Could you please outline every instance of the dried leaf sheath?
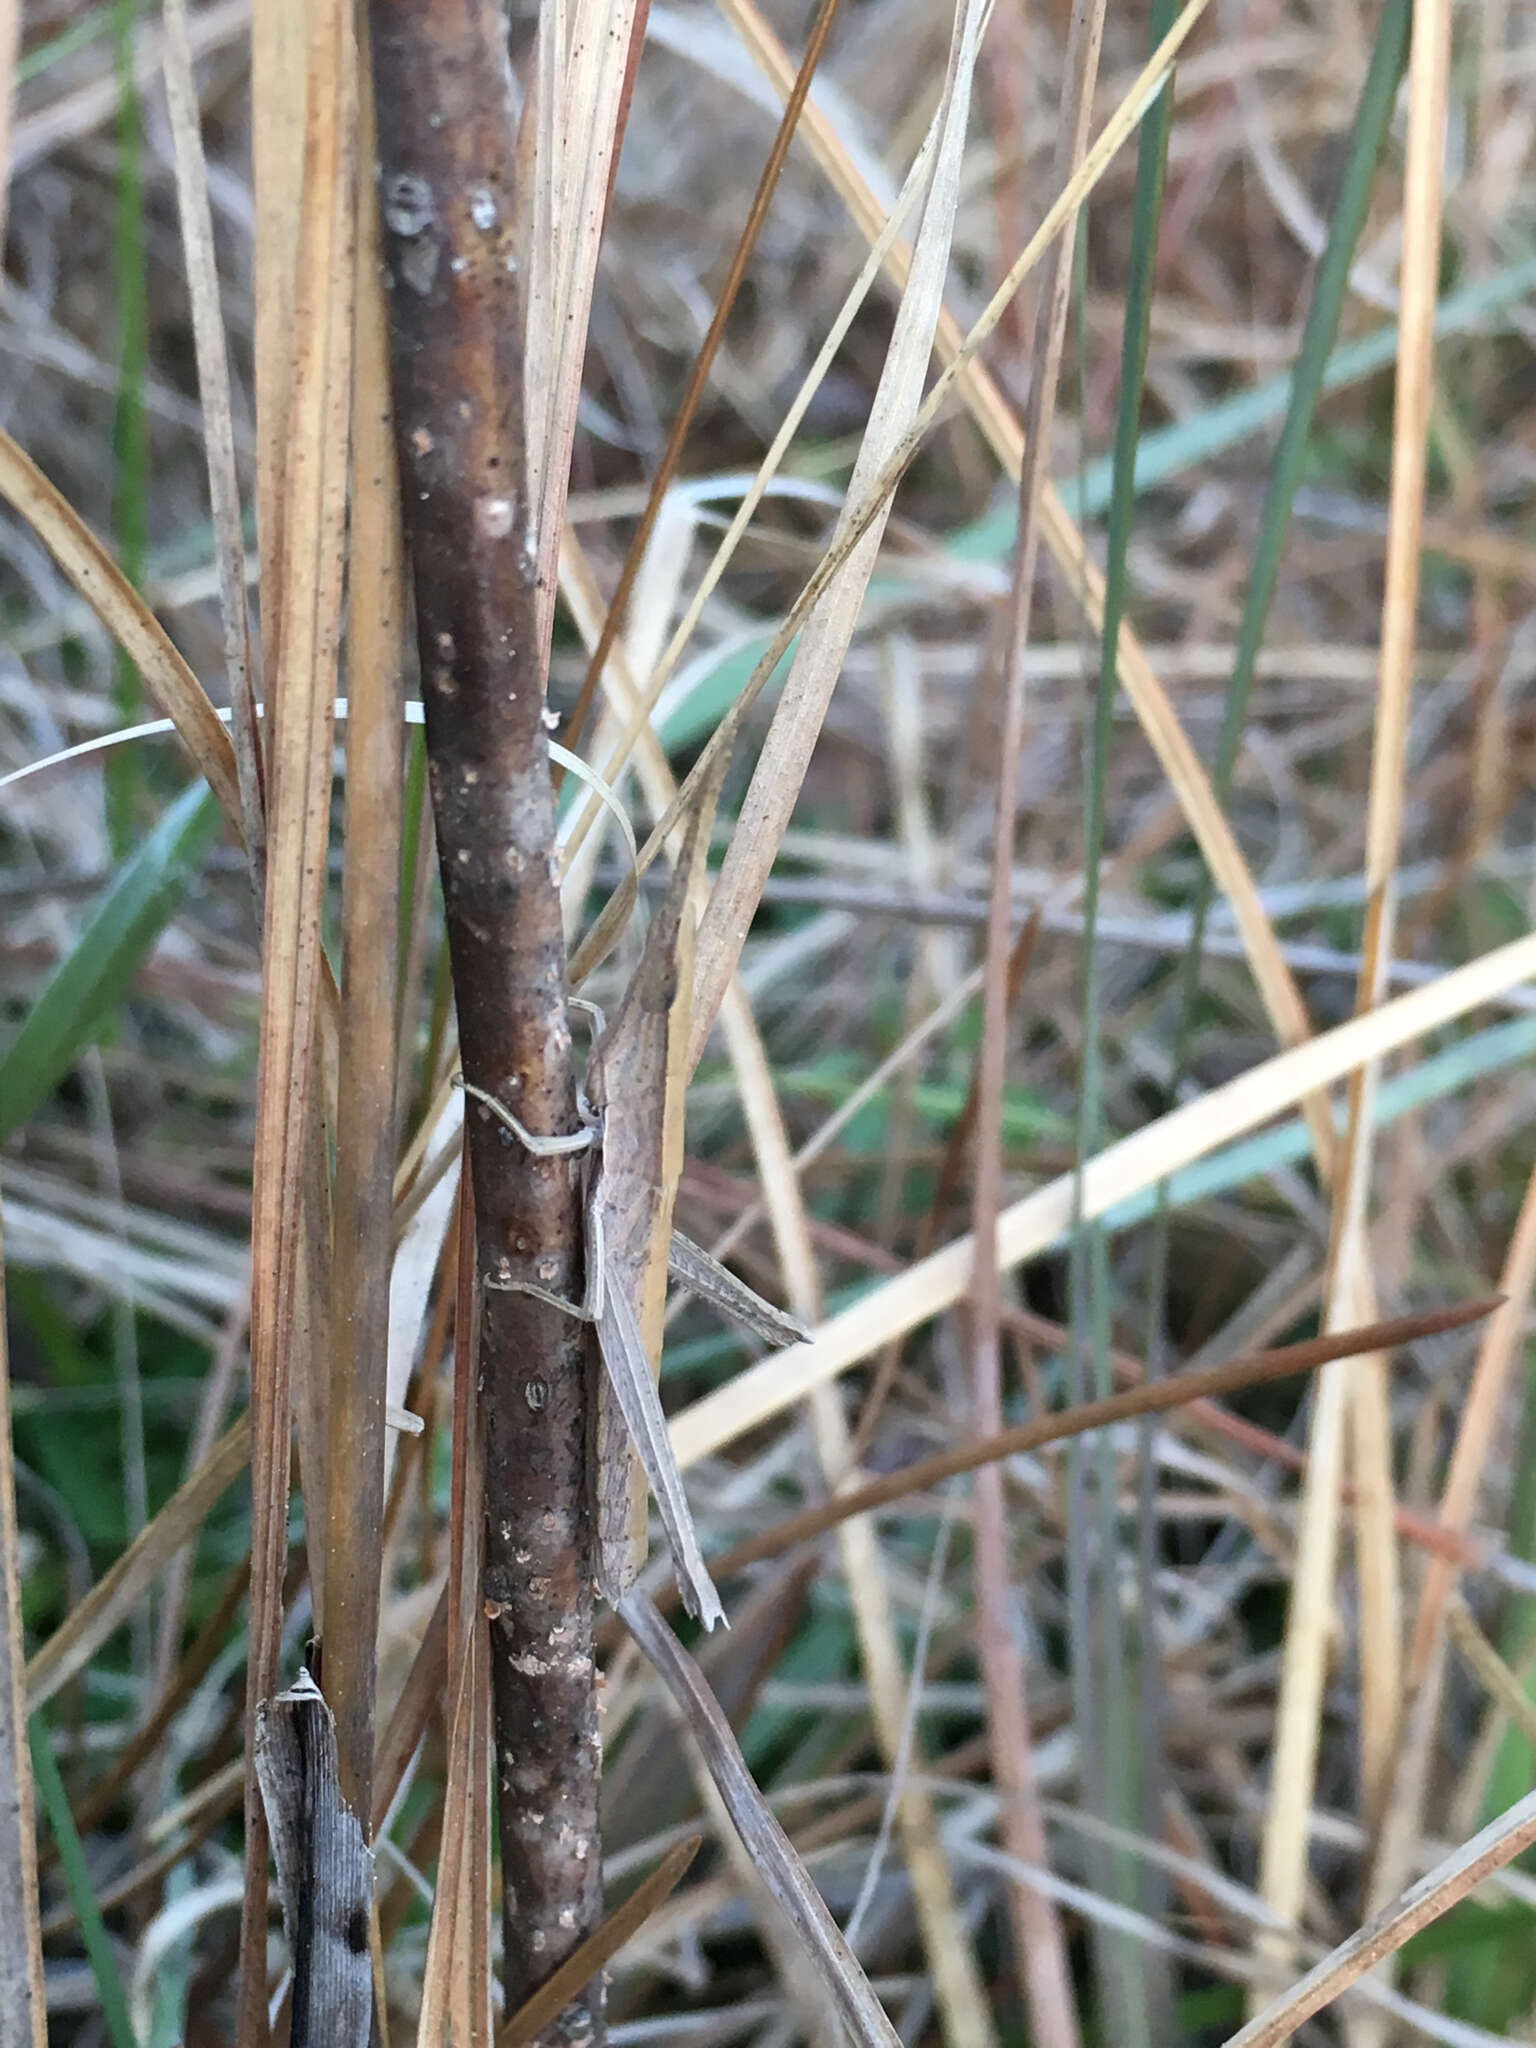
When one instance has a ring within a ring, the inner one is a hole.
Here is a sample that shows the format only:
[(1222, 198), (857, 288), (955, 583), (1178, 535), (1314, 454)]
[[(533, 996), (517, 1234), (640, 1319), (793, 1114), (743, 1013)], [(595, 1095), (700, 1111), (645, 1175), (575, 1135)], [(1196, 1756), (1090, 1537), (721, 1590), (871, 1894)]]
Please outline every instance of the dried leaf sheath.
[[(521, 276), (514, 247), (516, 122), (500, 12), (461, 0), (375, 0), (372, 15), (398, 448), (414, 577), (432, 792), (465, 1077), (507, 1103), (532, 1131), (549, 1135), (576, 1127), (560, 908), (553, 868), (554, 811), (545, 734), (532, 516), (523, 481)], [(599, 1920), (598, 1765), (587, 1478), (586, 1331), (560, 1309), (515, 1291), (483, 1294), (478, 1365), (485, 1403), (486, 1592), (491, 1628), (510, 2007), (520, 2004)], [(484, 1109), (468, 1117), (479, 1265), (569, 1296), (581, 1288), (580, 1158), (534, 1158)]]
[(372, 1863), (360, 1821), (342, 1796), (336, 1725), (329, 1706), (307, 1671), (302, 1669), (294, 1686), (259, 1706), (256, 1719), (255, 1763), (275, 1854), (292, 1970), (291, 2045), (300, 2048), (366, 2048), (373, 2008), (369, 1921), (372, 1893)]

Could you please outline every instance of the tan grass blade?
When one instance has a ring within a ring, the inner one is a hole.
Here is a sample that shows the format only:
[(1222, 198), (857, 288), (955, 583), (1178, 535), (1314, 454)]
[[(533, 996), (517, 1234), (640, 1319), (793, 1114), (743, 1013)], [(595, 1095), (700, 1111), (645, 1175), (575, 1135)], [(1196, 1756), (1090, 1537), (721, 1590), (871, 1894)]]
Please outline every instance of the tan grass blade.
[[(804, 619), (801, 636), (699, 931), (692, 1060), (695, 1065), (726, 990), (796, 801), (858, 618), (891, 505), (884, 493), (858, 538), (841, 545), (852, 523), (846, 510), (831, 551), (842, 559)], [(857, 507), (910, 427), (922, 399), (954, 230), (973, 81), (984, 13), (983, 0), (960, 0), (956, 8), (934, 161), (908, 278), (848, 489), (847, 507)]]
[(305, 119), (309, 62), (306, 0), (264, 0), (250, 14), (252, 159), (255, 230), (254, 362), (257, 421), (257, 519), (262, 599), (261, 622), (263, 665), (269, 689), (277, 671), (280, 608), (276, 601), (283, 575), (286, 469), (292, 444), (289, 425), (298, 265), (304, 193)]
[[(1304, 1494), (1297, 1589), (1288, 1622), (1268, 1816), (1262, 1845), (1260, 1891), (1282, 1918), (1294, 1923), (1301, 1912), (1306, 1876), (1306, 1817), (1312, 1804), (1332, 1599), (1340, 1435), (1346, 1394), (1352, 1397), (1362, 1494), (1376, 1509), (1361, 1522), (1362, 1787), (1368, 1820), (1378, 1811), (1395, 1749), (1402, 1650), (1391, 1502), (1390, 1432), (1381, 1373), (1365, 1361), (1325, 1377), (1313, 1417), (1310, 1466)], [(1433, 399), (1434, 319), (1438, 289), (1450, 12), (1443, 0), (1415, 8), (1409, 66), (1401, 324), (1395, 398), (1388, 546), (1366, 844), (1367, 909), (1357, 1007), (1362, 1012), (1383, 999), (1395, 925), (1395, 874), (1401, 835), (1412, 689), (1429, 416)], [(1356, 1314), (1368, 1285), (1372, 1110), (1378, 1078), (1374, 1063), (1363, 1065), (1351, 1081), (1349, 1122), (1336, 1186), (1326, 1316), (1331, 1324)], [(1381, 1883), (1394, 1890), (1400, 1873), (1386, 1872)]]
[[(1438, 1521), (1445, 1528), (1464, 1534), (1470, 1526), (1512, 1368), (1519, 1357), (1521, 1339), (1536, 1278), (1536, 1172), (1532, 1173), (1510, 1241), (1498, 1286), (1505, 1300), (1485, 1331), (1464, 1400), (1439, 1505)], [(1420, 1593), (1408, 1661), (1407, 1683), (1410, 1693), (1422, 1683), (1429, 1666), (1446, 1601), (1453, 1589), (1456, 1568), (1446, 1558), (1435, 1558), (1428, 1563)]]
[(474, 1688), (487, 1682), (483, 1661), (475, 1652), (476, 1633), (472, 1628), (464, 1637), (452, 1695), (447, 1741), (447, 1782), (445, 1787), (438, 1872), (422, 1982), (417, 2038), (418, 2048), (443, 2048), (450, 2038), (450, 2014), (456, 2001), (456, 1980), (469, 1948), (468, 1924), (467, 1884), (471, 1794), (469, 1760), (473, 1745)]
[(164, 0), (163, 70), (172, 137), (184, 256), (191, 308), (209, 482), (216, 567), (231, 710), (231, 736), (238, 771), (245, 841), (257, 889), (261, 889), (265, 799), (251, 632), (245, 585), (245, 552), (236, 461), (229, 372), (186, 0)]
[(667, 1899), (689, 1869), (703, 1841), (696, 1834), (671, 1847), (651, 1873), (555, 1971), (545, 1985), (498, 2029), (495, 2048), (530, 2048), (590, 1980), (601, 1972)]
[[(255, 1708), (275, 1691), (287, 1522), (291, 1364), (310, 1296), (307, 1269), (318, 1210), (304, 1194), (314, 1160), (310, 1109), (322, 984), (321, 922), (328, 839), (334, 694), (342, 615), (353, 354), (358, 172), (356, 59), (351, 10), (340, 0), (322, 0), (306, 16), (308, 59), (302, 216), (291, 336), (292, 375), (283, 427), (289, 465), (278, 483), (283, 495), (280, 582), (264, 590), (263, 621), (275, 620), (276, 659), (269, 661), (269, 839), (252, 1218), (252, 1567), (247, 1754), (253, 1758)], [(246, 1789), (247, 1892), (242, 1924), (241, 2041), (258, 2039), (264, 2010), (265, 1852), (259, 1793), (252, 1776)], [(311, 1553), (312, 1578), (320, 1579), (321, 1556)], [(262, 420), (263, 443), (272, 437), (275, 422)]]
[[(483, 1716), (489, 1689), (489, 1647), (486, 1621), (479, 1595), (482, 1576), (484, 1501), (475, 1364), (477, 1355), (472, 1197), (467, 1197), (460, 1227), (454, 1374), (448, 1581), (445, 1590), (444, 1650), (452, 1704), (447, 1731), (447, 1761), (435, 1896), (429, 1936), (417, 2038), (421, 2048), (465, 2037), (475, 2026), (470, 1976), (478, 1957), (472, 1919), (476, 1897), (477, 1772), (485, 1760)], [(418, 1663), (425, 1663), (435, 1628), (430, 1630)]]
[(27, 1666), (28, 1708), (34, 1712), (84, 1667), (102, 1643), (129, 1618), (167, 1562), (194, 1536), (214, 1504), (245, 1467), (250, 1455), (251, 1431), (249, 1417), (242, 1417), (219, 1441), (203, 1464), (184, 1482), (46, 1642), (34, 1654)]
[(1226, 2043), (1226, 2048), (1275, 2048), (1420, 1931), (1444, 1915), (1489, 1876), (1506, 1867), (1536, 1840), (1536, 1796), (1533, 1792), (1441, 1862), (1263, 2010)]
[(174, 726), (238, 836), (243, 830), (241, 800), (231, 740), (206, 693), (142, 598), (125, 579), (103, 545), (13, 439), (0, 428), (0, 494), (31, 527), (103, 625), (134, 662), (151, 697)]
[[(38, 1910), (37, 1865), (27, 1718), (29, 1709), (21, 1623), (21, 1572), (14, 1489), (8, 1362), (4, 1318), (0, 1314), (0, 2015), (4, 2016), (6, 2041), (18, 2048), (47, 2048), (47, 2016)], [(0, 1253), (0, 1300), (3, 1304), (3, 1257)]]
[[(1184, 1166), (1335, 1083), (1368, 1058), (1379, 1058), (1476, 1008), (1536, 974), (1536, 937), (1527, 936), (1282, 1054), (1106, 1148), (1089, 1163), (1083, 1179), (1082, 1214), (1090, 1222)], [(673, 1421), (679, 1465), (685, 1467), (793, 1404), (810, 1390), (956, 1303), (968, 1286), (975, 1253), (967, 1235), (894, 1277), (819, 1328), (810, 1344), (778, 1354), (692, 1405)], [(1009, 1267), (1037, 1254), (1062, 1237), (1073, 1220), (1073, 1176), (1063, 1175), (1011, 1205), (998, 1220), (998, 1263)]]
[(358, 1812), (369, 1808), (384, 1502), (386, 1375), (378, 1369), (389, 1348), (395, 1144), (396, 1013), (403, 786), (405, 582), (392, 422), (378, 212), (373, 196), (373, 117), (370, 66), (363, 64), (350, 525), (347, 760), (337, 1115), (331, 1194), (333, 1222), (327, 1470), (348, 1473), (347, 1485), (326, 1487), (324, 1687), (336, 1719), (342, 1786)]

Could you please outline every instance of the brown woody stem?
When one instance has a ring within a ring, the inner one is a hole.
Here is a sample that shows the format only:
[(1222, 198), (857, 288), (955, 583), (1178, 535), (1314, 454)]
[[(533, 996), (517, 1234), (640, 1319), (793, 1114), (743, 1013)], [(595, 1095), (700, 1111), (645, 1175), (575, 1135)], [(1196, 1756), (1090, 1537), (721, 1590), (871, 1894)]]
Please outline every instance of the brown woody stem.
[[(516, 109), (501, 10), (472, 0), (373, 0), (371, 14), (398, 445), (415, 592), (428, 755), (464, 1074), (541, 1135), (576, 1129), (563, 940), (554, 862), (555, 811), (543, 717), (547, 652), (537, 636), (536, 517), (524, 487), (522, 308)], [(506, 1287), (481, 1293), (478, 1365), (485, 1427), (485, 1600), (490, 1613), (509, 2010), (515, 2010), (600, 1921), (599, 1769), (586, 1456), (588, 1390), (585, 1328), (557, 1308)], [(580, 1157), (532, 1157), (483, 1106), (470, 1103), (467, 1117), (479, 1270), (565, 1296), (581, 1293)], [(558, 2038), (583, 2039), (600, 2024), (600, 2005), (568, 2008)]]

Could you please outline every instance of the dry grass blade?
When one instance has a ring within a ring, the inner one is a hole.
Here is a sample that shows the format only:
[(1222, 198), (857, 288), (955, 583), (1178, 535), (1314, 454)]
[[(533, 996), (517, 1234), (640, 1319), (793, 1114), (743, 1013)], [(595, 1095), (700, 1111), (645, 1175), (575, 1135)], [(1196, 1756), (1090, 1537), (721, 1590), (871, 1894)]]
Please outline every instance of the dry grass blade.
[(136, 666), (150, 695), (173, 725), (238, 836), (242, 831), (241, 797), (231, 741), (205, 691), (144, 602), (122, 574), (101, 543), (27, 455), (0, 428), (0, 494), (33, 529), (78, 592)]
[(257, 721), (254, 664), (245, 583), (245, 552), (235, 451), (230, 381), (186, 0), (164, 0), (163, 64), (203, 418), (226, 667), (230, 694), (232, 743), (238, 771), (244, 838), (258, 892), (262, 888), (265, 796), (261, 743)]
[(486, 1682), (483, 1664), (475, 1654), (476, 1629), (471, 1625), (464, 1635), (453, 1691), (447, 1734), (447, 1778), (443, 1798), (439, 1863), (422, 1983), (422, 1996), (417, 2038), (420, 2048), (438, 2048), (450, 2038), (450, 2015), (458, 1999), (459, 1980), (470, 1951), (471, 1936), (468, 1924), (468, 1855), (472, 1794), (470, 1760), (473, 1747), (473, 1688)]
[(547, 645), (557, 589), (557, 568), (598, 254), (626, 93), (636, 16), (636, 0), (569, 0), (569, 8), (547, 2), (539, 11), (540, 76), (536, 92), (538, 181), (549, 179), (550, 218), (535, 225), (535, 287), (530, 293), (525, 379), (528, 432), (528, 518), (535, 525), (539, 584), (538, 645)]
[[(1028, 644), (1040, 538), (1040, 509), (1049, 461), (1072, 280), (1072, 236), (1051, 244), (1041, 277), (1002, 678), (1003, 695), (985, 948), (982, 1036), (976, 1071), (977, 1125), (971, 1235), (977, 1252), (970, 1293), (969, 1340), (972, 1396), (977, 1431), (993, 1434), (1002, 1427), (1001, 1278), (992, 1247), (1001, 1205), (1014, 860), (1025, 721), (1024, 652)], [(1012, 1612), (1009, 1549), (1001, 1474), (990, 1464), (978, 1471), (973, 1497), (978, 1639), (994, 1780), (1005, 1795), (1001, 1835), (1008, 1854), (1035, 1867), (1049, 1864), (1049, 1848), (1036, 1792), (1025, 1667)], [(1033, 1886), (1010, 1886), (1015, 1964), (1027, 2002), (1033, 2036), (1045, 2048), (1074, 2048), (1078, 2027), (1064, 1933), (1053, 1901)], [(1066, 187), (1081, 167), (1097, 81), (1105, 0), (1082, 0), (1071, 10), (1065, 54), (1064, 117), (1058, 129), (1053, 178)], [(975, 694), (977, 716), (988, 715), (981, 701), (988, 680), (986, 667)]]
[[(1531, 1175), (1498, 1281), (1503, 1300), (1483, 1336), (1464, 1402), (1442, 1490), (1438, 1518), (1443, 1527), (1462, 1534), (1470, 1525), (1512, 1369), (1518, 1357), (1527, 1308), (1536, 1280), (1536, 1176)], [(1447, 1559), (1435, 1559), (1428, 1565), (1420, 1594), (1408, 1661), (1407, 1683), (1410, 1694), (1422, 1684), (1430, 1666), (1446, 1600), (1453, 1593), (1454, 1569)]]
[[(1377, 1058), (1451, 1021), (1536, 974), (1536, 938), (1526, 937), (1499, 948), (1429, 984), (1271, 1059), (1098, 1153), (1083, 1175), (1081, 1213), (1087, 1221), (1108, 1215), (1119, 1203), (1342, 1078), (1368, 1058)], [(949, 1307), (964, 1295), (975, 1259), (968, 1235), (890, 1279), (820, 1327), (810, 1343), (749, 1369), (678, 1415), (672, 1427), (679, 1463), (685, 1467), (800, 1400), (808, 1391)], [(1067, 1173), (1011, 1205), (998, 1220), (998, 1263), (1013, 1266), (1059, 1242), (1073, 1221), (1074, 1177)]]
[[(0, 1318), (0, 2016), (8, 2048), (46, 2048), (47, 2017), (38, 1911), (37, 1862), (27, 1721), (29, 1708), (21, 1622), (21, 1567), (14, 1489), (8, 1355), (3, 1322)], [(0, 1297), (3, 1301), (3, 1260), (0, 1256)]]
[(1492, 1822), (1327, 1956), (1290, 1989), (1270, 2003), (1225, 2044), (1225, 2048), (1275, 2048), (1383, 1961), (1397, 1952), (1412, 1936), (1444, 1915), (1488, 1877), (1507, 1867), (1536, 1840), (1536, 1796), (1535, 1792)]
[[(845, 511), (828, 559), (837, 558), (836, 570), (821, 577), (821, 594), (805, 614), (799, 642), (700, 928), (692, 1058), (695, 1065), (732, 977), (763, 889), (789, 822), (861, 609), (890, 509), (890, 492), (870, 489), (918, 412), (940, 307), (960, 192), (960, 175), (984, 11), (980, 0), (960, 0), (955, 13), (934, 161), (911, 268), (850, 483)], [(870, 516), (855, 534), (856, 513), (868, 496), (874, 499)]]
[(371, 1834), (378, 1834), (433, 1713), (442, 1698), (447, 1667), (449, 1588), (445, 1581), (389, 1720), (379, 1734), (373, 1769), (374, 1795)]
[(1338, 1359), (1390, 1349), (1470, 1324), (1496, 1312), (1503, 1304), (1498, 1299), (1393, 1319), (1348, 1332), (1332, 1333), (1254, 1356), (1153, 1381), (972, 1440), (840, 1492), (834, 1499), (806, 1510), (720, 1554), (713, 1562), (721, 1578), (814, 1538), (854, 1516), (865, 1514), (919, 1491), (926, 1492), (959, 1475), (1115, 1424), (1183, 1407), (1312, 1370)]
[(787, 1914), (811, 1962), (823, 1978), (854, 2041), (865, 2048), (896, 2048), (899, 2038), (794, 1849), (754, 1783), (731, 1730), (700, 1671), (645, 1594), (634, 1589), (618, 1604), (621, 1618), (662, 1679), (703, 1752), (735, 1826), (779, 1905)]
[(378, 1367), (388, 1350), (395, 1162), (395, 1038), (402, 815), (405, 585), (392, 424), (377, 210), (372, 193), (374, 144), (371, 93), (364, 79), (357, 258), (354, 430), (350, 522), (347, 760), (336, 1144), (331, 1193), (333, 1225), (327, 1470), (348, 1473), (347, 1485), (326, 1487), (324, 1682), (338, 1731), (342, 1786), (357, 1811), (369, 1811), (385, 1479), (385, 1377)]
[(261, 624), (264, 674), (269, 680), (278, 673), (280, 610), (271, 599), (281, 585), (285, 545), (286, 473), (292, 443), (289, 429), (298, 262), (304, 195), (306, 95), (309, 58), (306, 0), (266, 0), (250, 13), (253, 195), (255, 215), (254, 367), (257, 423), (257, 527), (263, 597)]
[(590, 1979), (600, 1973), (669, 1897), (694, 1861), (703, 1839), (695, 1834), (674, 1845), (633, 1893), (566, 1959), (543, 1986), (496, 2031), (496, 2048), (528, 2048), (575, 1998)]
[[(356, 57), (351, 10), (339, 0), (326, 0), (309, 11), (303, 222), (299, 240), (284, 484), (281, 579), (263, 598), (277, 620), (270, 720), (269, 828), (262, 1014), (253, 1174), (251, 1348), (252, 1454), (252, 1566), (247, 1755), (254, 1760), (254, 1715), (276, 1686), (288, 1517), (290, 1372), (309, 1300), (306, 1212), (318, 1198), (310, 1114), (323, 960), (321, 929), (329, 823), (334, 682), (341, 637), (354, 335), (355, 227), (358, 170)], [(248, 2045), (264, 2032), (266, 1863), (259, 1791), (252, 1774), (246, 1787), (247, 1891), (242, 1921), (241, 2040)]]
[[(1378, 1812), (1396, 1746), (1402, 1650), (1392, 1507), (1390, 1430), (1380, 1372), (1364, 1361), (1324, 1380), (1313, 1416), (1296, 1585), (1288, 1620), (1269, 1809), (1261, 1858), (1261, 1894), (1288, 1923), (1300, 1915), (1306, 1880), (1306, 1818), (1312, 1803), (1332, 1613), (1338, 1494), (1346, 1396), (1353, 1400), (1359, 1484), (1368, 1507), (1359, 1527), (1362, 1607), (1362, 1793), (1368, 1817)], [(1433, 395), (1434, 321), (1438, 285), (1450, 8), (1432, 0), (1414, 10), (1409, 69), (1401, 334), (1395, 394), (1388, 546), (1366, 840), (1366, 915), (1357, 1009), (1363, 1012), (1383, 999), (1395, 927), (1395, 875), (1401, 836), (1416, 633), (1428, 428)], [(1335, 1186), (1327, 1316), (1340, 1323), (1356, 1313), (1369, 1288), (1368, 1209), (1376, 1066), (1362, 1065), (1351, 1081), (1349, 1122)], [(1398, 1871), (1379, 1872), (1381, 1889), (1396, 1889)]]
[(203, 1464), (183, 1483), (48, 1640), (34, 1654), (27, 1667), (29, 1707), (34, 1711), (86, 1666), (96, 1649), (132, 1614), (159, 1573), (200, 1528), (209, 1511), (247, 1463), (251, 1448), (250, 1418), (244, 1416), (220, 1440)]

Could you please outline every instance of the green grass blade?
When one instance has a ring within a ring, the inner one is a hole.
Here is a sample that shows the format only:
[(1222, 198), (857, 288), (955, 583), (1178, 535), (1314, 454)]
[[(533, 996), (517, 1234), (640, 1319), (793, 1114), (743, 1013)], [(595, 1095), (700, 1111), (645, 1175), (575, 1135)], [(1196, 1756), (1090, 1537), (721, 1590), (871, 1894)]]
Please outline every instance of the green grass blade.
[(0, 1064), (0, 1143), (9, 1138), (42, 1104), (87, 1044), (92, 1042), (178, 908), (218, 829), (219, 809), (205, 785), (191, 785), (168, 810), (155, 830), (126, 862), (72, 948), (46, 984)]
[(28, 1726), (35, 1785), (53, 1833), (65, 1882), (78, 1919), (87, 1956), (96, 1977), (106, 2026), (114, 2048), (138, 2048), (121, 1977), (100, 1910), (81, 1843), (42, 1716), (34, 1714)]
[[(1173, 98), (1171, 81), (1144, 119), (1139, 139), (1109, 508), (1105, 601), (1085, 820), (1082, 1065), (1075, 1153), (1079, 1177), (1102, 1141), (1102, 1028), (1097, 924), (1106, 824), (1107, 775), (1116, 697), (1119, 634), (1128, 592), (1128, 552), (1135, 511), (1135, 477)], [(1150, 1640), (1128, 1655), (1118, 1584), (1113, 1575), (1078, 1596), (1094, 1605), (1092, 1640), (1074, 1648), (1073, 1677), (1080, 1739), (1100, 1752), (1099, 1808), (1106, 1820), (1134, 1832), (1161, 1804), (1154, 1647)], [(1095, 1941), (1106, 2033), (1133, 2048), (1167, 2036), (1172, 1986), (1145, 1950), (1122, 1934), (1101, 1930)], [(1091, 1351), (1095, 1394), (1110, 1391), (1108, 1239), (1101, 1223), (1073, 1230), (1070, 1273), (1074, 1353)], [(1106, 1437), (1073, 1456), (1095, 1457), (1100, 1556), (1113, 1557), (1117, 1546), (1117, 1490), (1113, 1447)], [(1130, 1905), (1157, 1912), (1159, 1903), (1135, 1862), (1102, 1849), (1096, 1854), (1098, 1888)], [(1174, 0), (1154, 0), (1148, 34), (1154, 49), (1173, 23)], [(1070, 1566), (1075, 1578), (1086, 1574), (1086, 1529), (1073, 1529)], [(1143, 1569), (1142, 1629), (1151, 1627), (1150, 1571)], [(1090, 1678), (1084, 1665), (1098, 1647), (1100, 1668)], [(1086, 1472), (1078, 1473), (1074, 1497), (1086, 1492)]]

